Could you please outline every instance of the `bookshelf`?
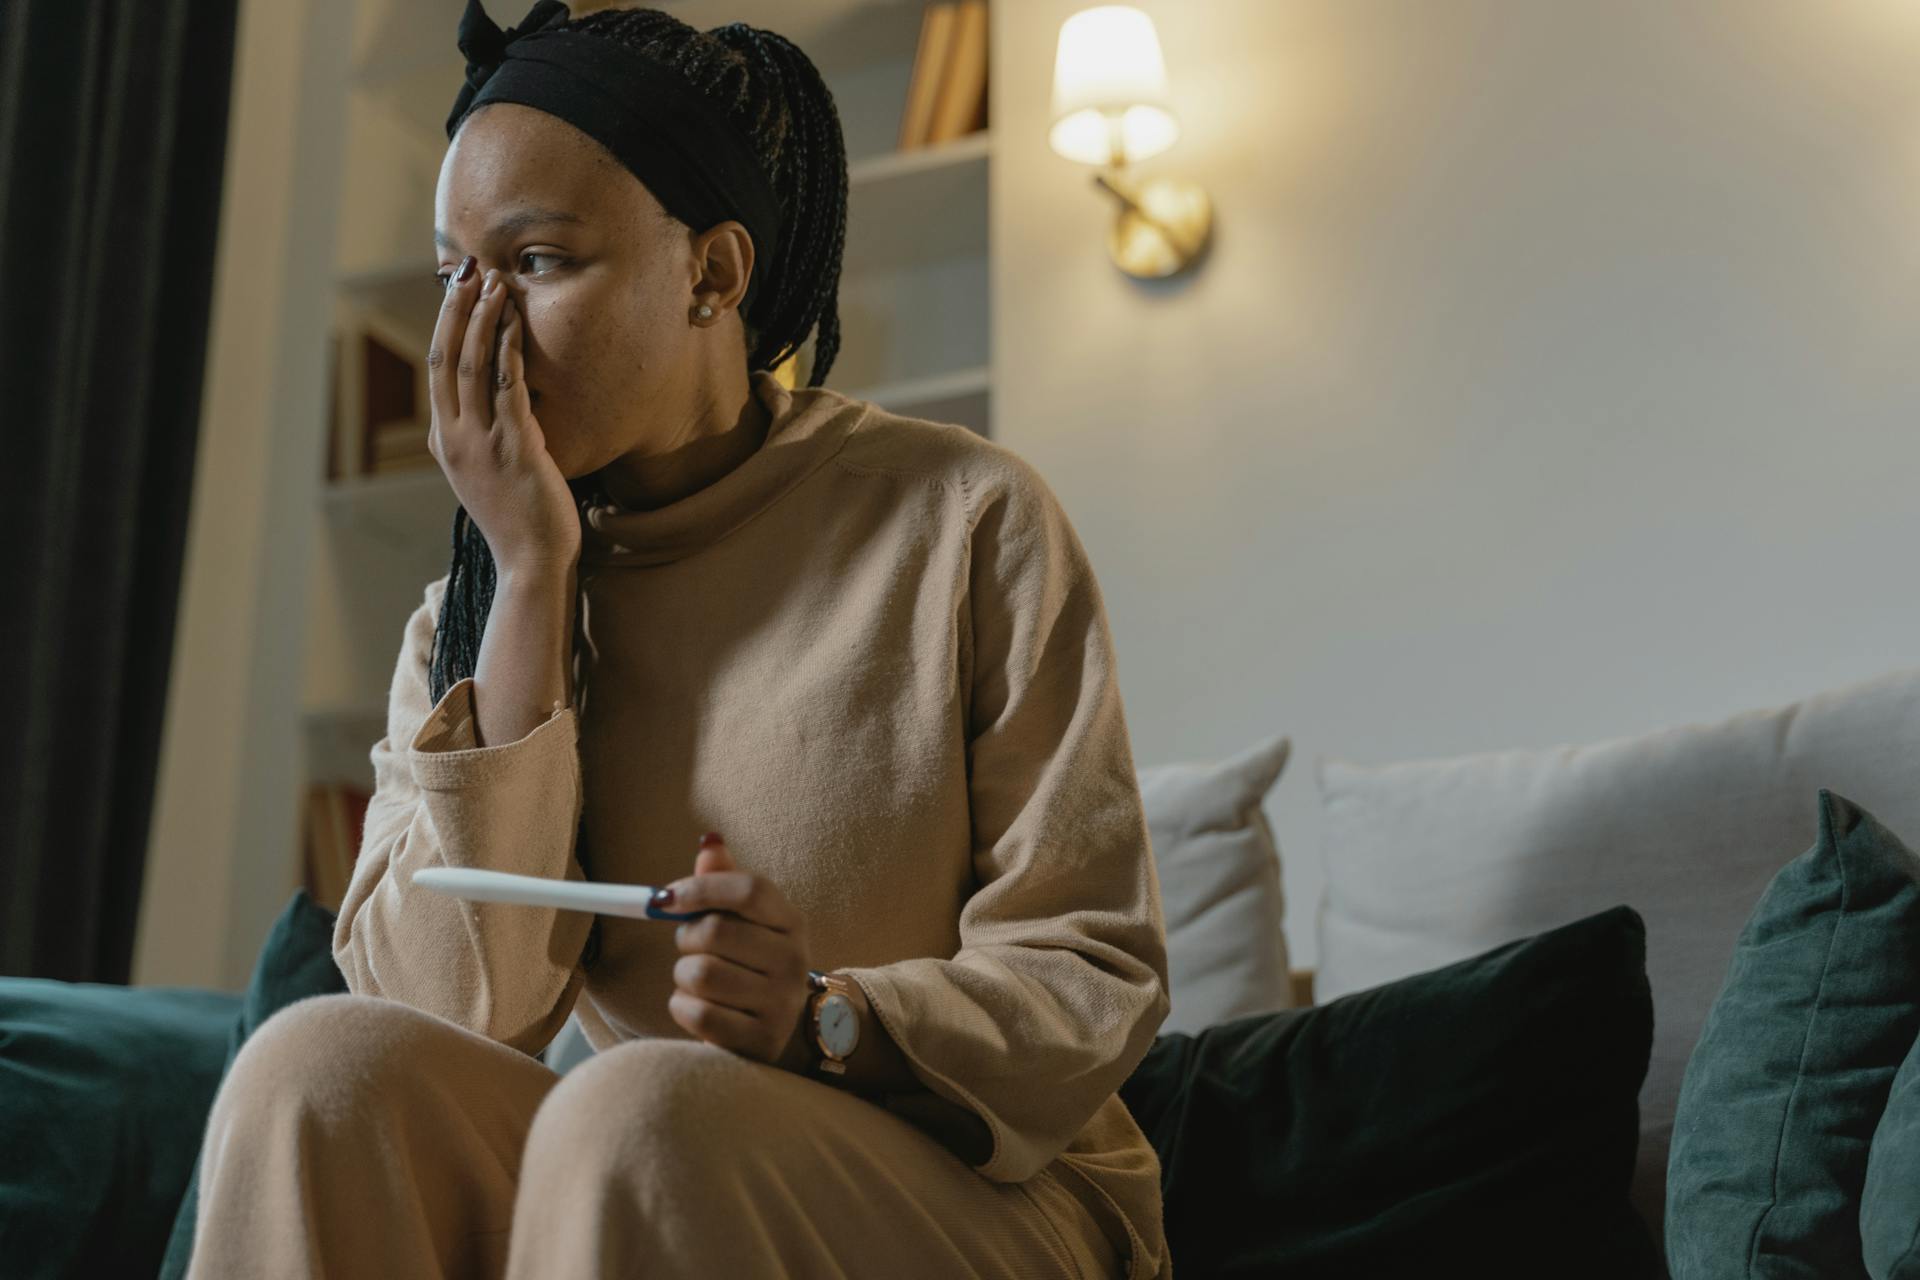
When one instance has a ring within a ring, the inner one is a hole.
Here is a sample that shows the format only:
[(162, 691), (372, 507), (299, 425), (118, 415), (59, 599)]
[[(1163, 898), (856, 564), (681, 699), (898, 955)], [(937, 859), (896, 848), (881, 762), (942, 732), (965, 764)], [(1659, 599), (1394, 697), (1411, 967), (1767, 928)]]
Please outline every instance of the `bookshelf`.
[[(405, 623), (429, 582), (447, 571), (455, 498), (436, 465), (362, 474), (341, 427), (378, 382), (391, 408), (391, 371), (363, 376), (362, 333), (419, 361), (417, 427), (425, 435), (424, 354), (441, 298), (431, 240), (434, 189), (445, 148), (444, 120), (465, 68), (454, 37), (465, 0), (355, 0), (352, 47), (342, 103), (346, 138), (333, 267), (335, 426), (327, 443), (310, 578), (303, 704), (306, 784), (373, 787), (369, 748), (384, 734), (386, 698)], [(984, 128), (916, 148), (899, 147), (928, 5), (913, 0), (665, 0), (654, 5), (703, 30), (736, 20), (781, 32), (807, 51), (834, 95), (846, 138), (849, 166), (848, 230), (839, 293), (843, 343), (826, 385), (906, 414), (958, 423), (990, 436), (992, 385), (989, 327), (988, 190), (992, 135)], [(524, 0), (487, 0), (489, 12), (503, 27), (520, 21)], [(812, 343), (797, 356), (797, 379), (806, 381)]]

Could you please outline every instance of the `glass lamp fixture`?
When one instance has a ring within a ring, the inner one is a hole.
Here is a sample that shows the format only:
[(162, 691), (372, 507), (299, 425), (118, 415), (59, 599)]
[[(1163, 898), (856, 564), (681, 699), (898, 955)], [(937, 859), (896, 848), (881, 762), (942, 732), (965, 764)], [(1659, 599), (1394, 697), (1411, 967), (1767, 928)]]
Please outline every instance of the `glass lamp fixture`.
[(1211, 202), (1204, 190), (1189, 181), (1160, 177), (1135, 185), (1122, 176), (1127, 166), (1169, 149), (1179, 137), (1179, 127), (1169, 105), (1166, 71), (1156, 31), (1148, 13), (1129, 5), (1101, 5), (1076, 12), (1063, 22), (1058, 40), (1053, 81), (1049, 146), (1064, 158), (1103, 167), (1093, 180), (1117, 200), (1121, 208), (1108, 236), (1109, 255), (1124, 272), (1137, 278), (1164, 278), (1192, 267), (1209, 240), (1212, 220)]

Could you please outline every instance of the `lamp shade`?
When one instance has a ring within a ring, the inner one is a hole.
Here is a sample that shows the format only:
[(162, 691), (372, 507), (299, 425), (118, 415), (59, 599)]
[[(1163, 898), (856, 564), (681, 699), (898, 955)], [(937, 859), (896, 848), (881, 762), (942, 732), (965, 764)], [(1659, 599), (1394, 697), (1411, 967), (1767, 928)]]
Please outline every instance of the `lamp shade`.
[(1178, 125), (1168, 105), (1167, 79), (1159, 41), (1149, 14), (1129, 5), (1102, 5), (1076, 12), (1063, 22), (1058, 41), (1052, 91), (1050, 147), (1065, 158), (1091, 164), (1127, 164), (1167, 150), (1178, 138)]

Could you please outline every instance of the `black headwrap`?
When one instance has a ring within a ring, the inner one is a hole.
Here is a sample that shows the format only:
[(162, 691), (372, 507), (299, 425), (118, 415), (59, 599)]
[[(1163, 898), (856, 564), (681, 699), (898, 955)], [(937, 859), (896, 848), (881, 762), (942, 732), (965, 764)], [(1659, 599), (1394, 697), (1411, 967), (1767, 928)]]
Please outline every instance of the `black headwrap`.
[(698, 231), (731, 219), (746, 226), (754, 246), (754, 267), (740, 310), (748, 314), (778, 244), (781, 222), (779, 203), (747, 135), (672, 68), (620, 42), (588, 33), (555, 28), (571, 15), (562, 0), (538, 0), (519, 25), (501, 30), (477, 0), (469, 0), (458, 27), (458, 45), (467, 58), (466, 77), (445, 124), (449, 141), (470, 109), (489, 101), (517, 102), (565, 119), (602, 144), (639, 178), (670, 214)]

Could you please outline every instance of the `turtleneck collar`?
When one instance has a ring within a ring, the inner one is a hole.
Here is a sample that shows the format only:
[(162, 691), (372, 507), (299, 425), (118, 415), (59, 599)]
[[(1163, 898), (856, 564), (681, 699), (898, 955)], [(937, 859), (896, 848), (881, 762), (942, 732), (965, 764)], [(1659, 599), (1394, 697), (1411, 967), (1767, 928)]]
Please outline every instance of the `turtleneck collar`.
[(771, 421), (761, 446), (733, 469), (698, 491), (651, 511), (626, 509), (600, 494), (581, 501), (582, 531), (581, 564), (652, 566), (682, 559), (722, 539), (782, 496), (833, 455), (868, 411), (868, 403), (824, 387), (786, 388), (770, 371), (750, 372), (750, 390), (768, 411)]

